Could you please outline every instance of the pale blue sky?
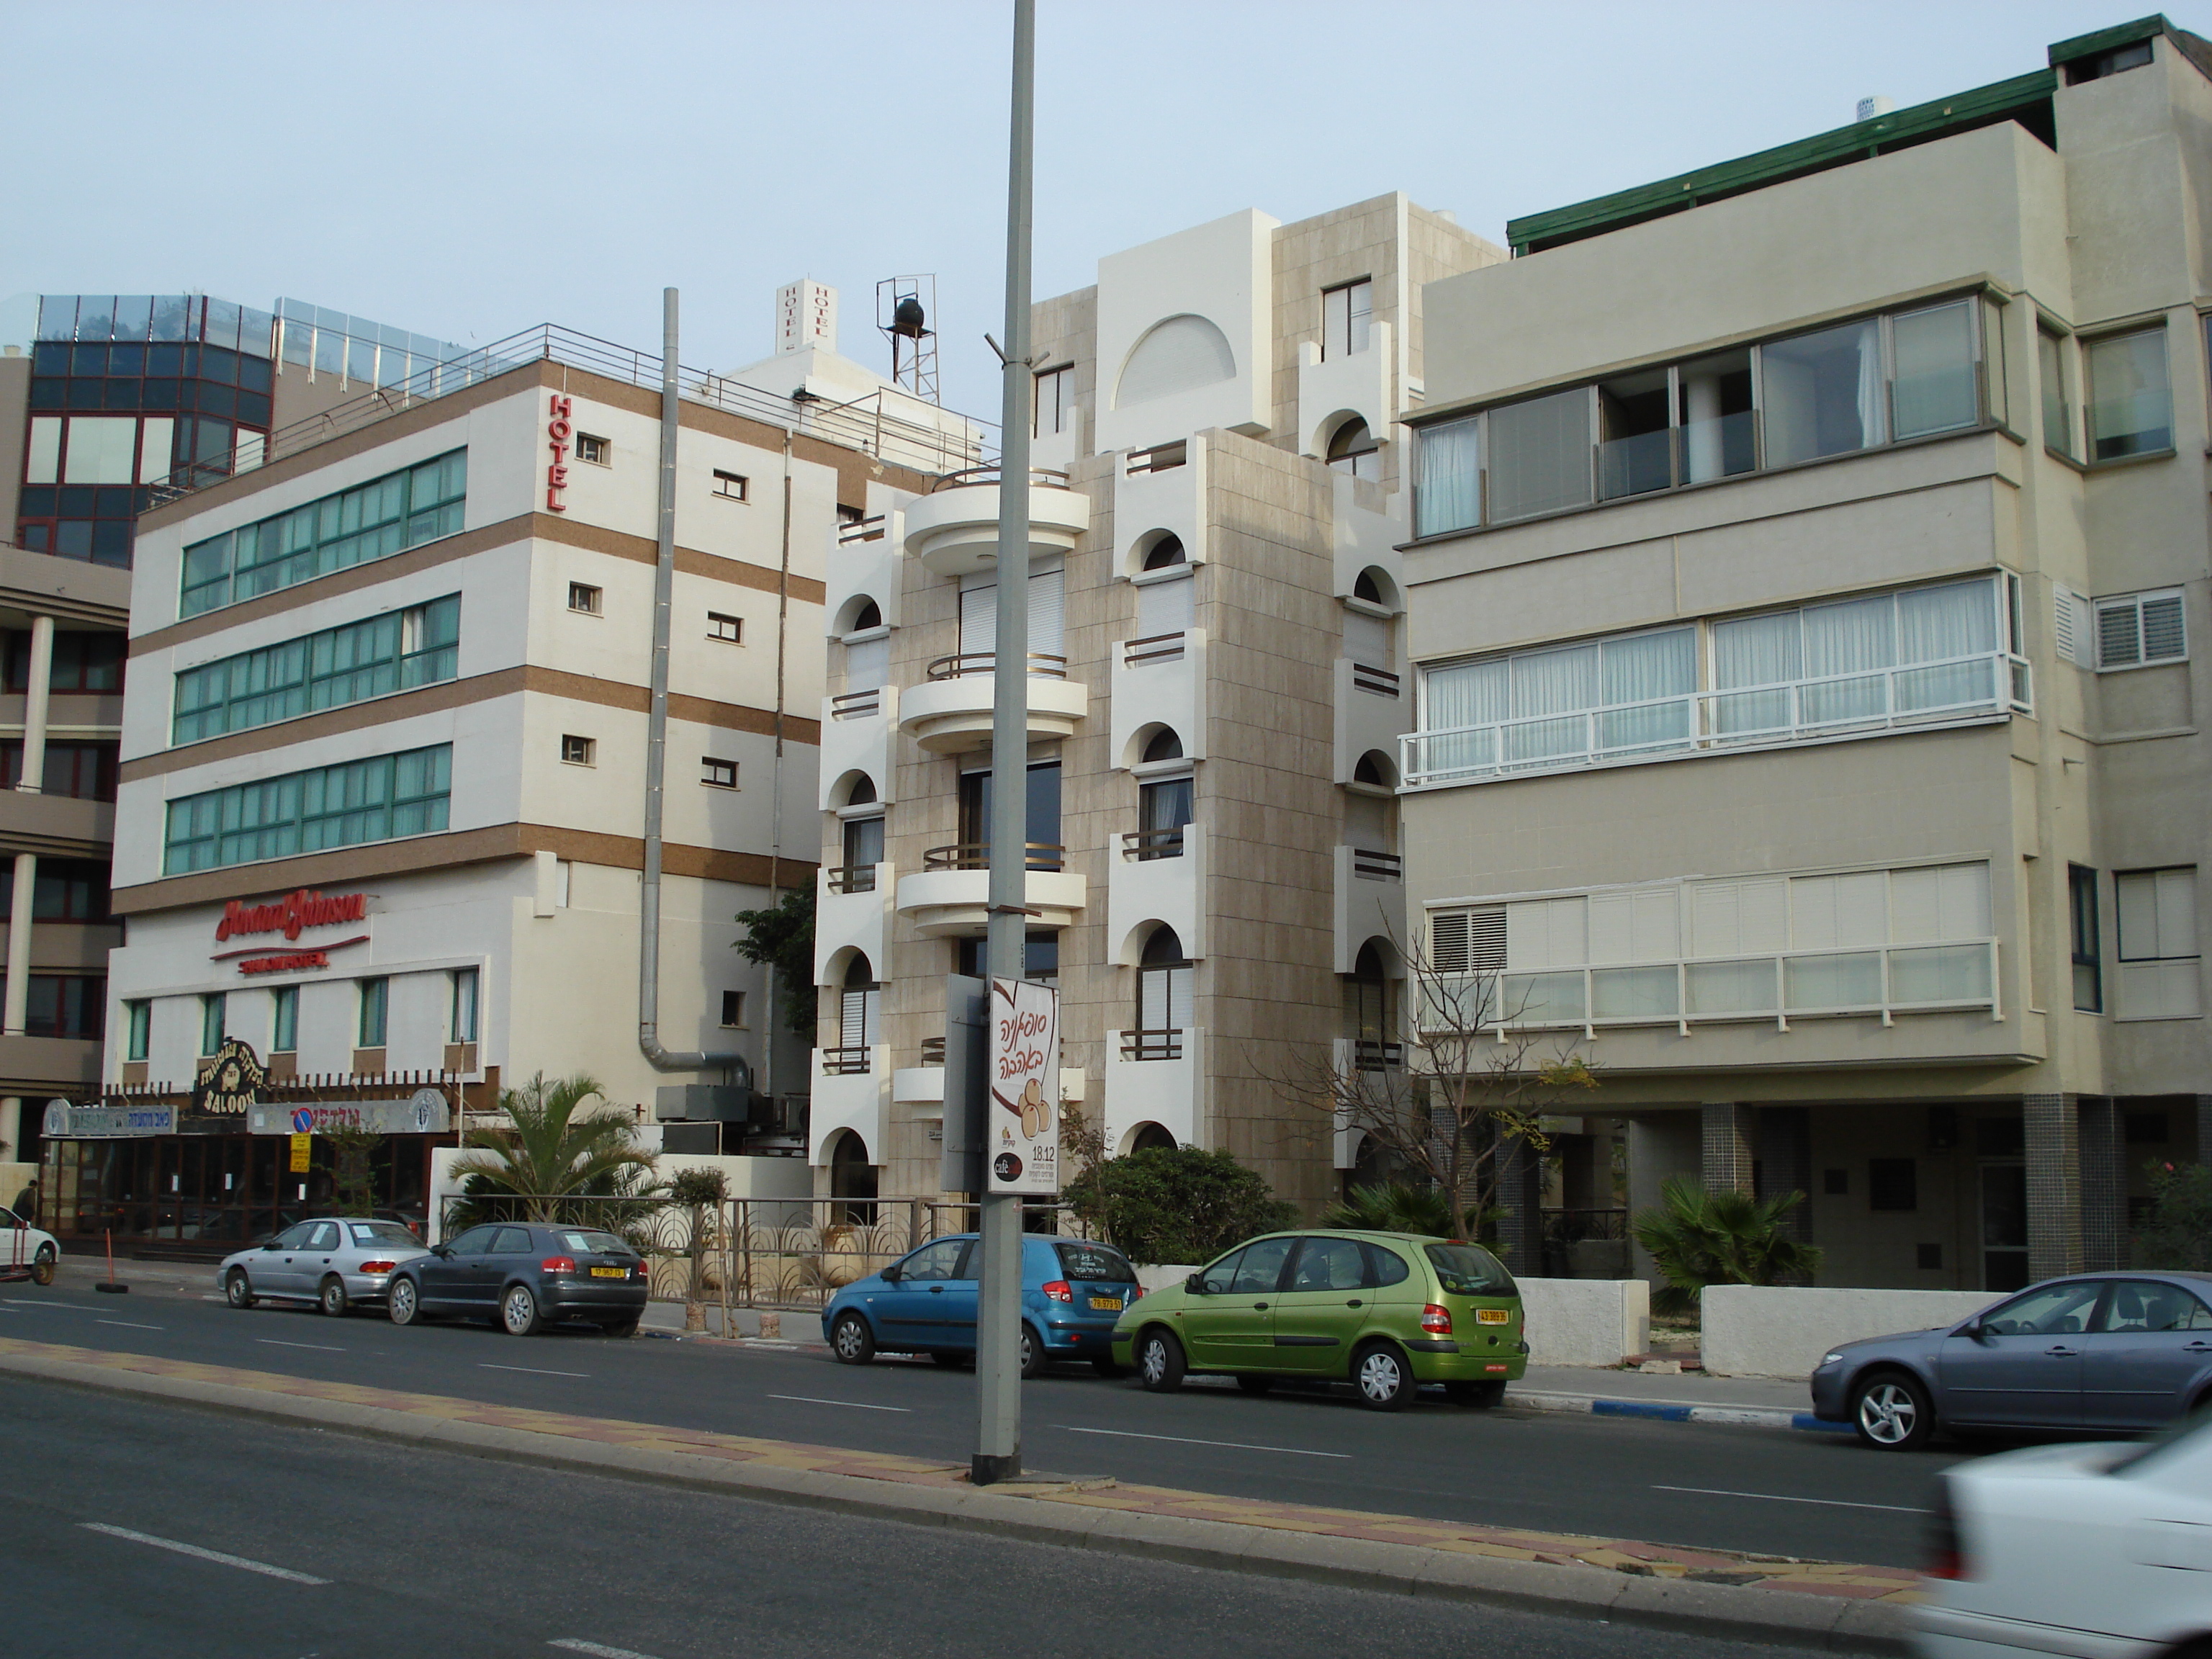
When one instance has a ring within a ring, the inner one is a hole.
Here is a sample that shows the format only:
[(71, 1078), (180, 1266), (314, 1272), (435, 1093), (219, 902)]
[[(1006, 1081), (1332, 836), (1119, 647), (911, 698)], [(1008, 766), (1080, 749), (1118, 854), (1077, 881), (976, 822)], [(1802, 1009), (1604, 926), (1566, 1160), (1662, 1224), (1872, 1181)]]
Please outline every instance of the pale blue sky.
[[(871, 325), (874, 281), (898, 271), (938, 274), (946, 402), (995, 416), (996, 368), (979, 336), (1000, 325), (1009, 4), (1003, 0), (751, 0), (305, 4), (0, 0), (0, 293), (207, 291), (263, 307), (282, 294), (457, 342), (487, 341), (544, 319), (657, 349), (660, 287), (684, 289), (686, 362), (728, 368), (769, 352), (773, 289), (809, 274), (842, 290), (843, 349), (881, 369), (887, 352)], [(1098, 256), (1249, 205), (1289, 220), (1397, 187), (1495, 240), (1507, 220), (1844, 125), (1862, 94), (1916, 103), (2041, 67), (2047, 43), (2138, 16), (2141, 0), (1590, 0), (1569, 7), (1471, 0), (1040, 0), (1036, 293), (1088, 284)], [(2212, 34), (2212, 0), (2173, 0), (2173, 21)]]

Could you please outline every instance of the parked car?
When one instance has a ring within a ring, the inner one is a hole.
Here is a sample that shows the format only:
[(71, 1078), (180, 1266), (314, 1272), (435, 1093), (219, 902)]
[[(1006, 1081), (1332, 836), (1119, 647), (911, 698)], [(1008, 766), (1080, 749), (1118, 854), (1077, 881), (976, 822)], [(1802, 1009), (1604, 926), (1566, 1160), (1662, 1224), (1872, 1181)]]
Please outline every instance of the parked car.
[(444, 1316), (492, 1318), (511, 1335), (531, 1335), (562, 1321), (590, 1322), (617, 1337), (635, 1334), (649, 1297), (649, 1265), (633, 1247), (614, 1233), (590, 1227), (507, 1222), (480, 1224), (404, 1262), (392, 1277), (388, 1305), (392, 1323), (405, 1326)]
[(1494, 1407), (1527, 1368), (1521, 1297), (1510, 1274), (1490, 1251), (1464, 1241), (1401, 1233), (1331, 1231), (1268, 1235), (1246, 1243), (1121, 1315), (1113, 1335), (1116, 1362), (1134, 1364), (1144, 1388), (1172, 1392), (1188, 1373), (1228, 1373), (1249, 1392), (1263, 1393), (1281, 1379), (1352, 1381), (1362, 1405), (1387, 1412), (1405, 1407), (1422, 1383), (1440, 1383), (1455, 1402)]
[(1823, 1419), (1850, 1422), (1865, 1444), (1899, 1451), (1923, 1445), (1940, 1427), (2136, 1432), (2154, 1429), (2212, 1402), (2212, 1273), (2119, 1272), (2072, 1275), (2043, 1282), (1954, 1325), (1843, 1344), (1826, 1355), (1809, 1379), (1814, 1413)]
[(218, 1278), (233, 1308), (251, 1308), (262, 1299), (318, 1303), (325, 1314), (338, 1317), (356, 1305), (376, 1305), (386, 1302), (395, 1268), (425, 1252), (419, 1241), (404, 1226), (388, 1220), (325, 1216), (298, 1222), (258, 1246), (238, 1251), (222, 1260)]
[[(934, 1239), (880, 1271), (840, 1289), (822, 1312), (822, 1328), (836, 1358), (845, 1364), (867, 1364), (878, 1351), (927, 1353), (940, 1363), (964, 1363), (973, 1358), (976, 1342), (980, 1241), (973, 1233)], [(1023, 1377), (1035, 1376), (1053, 1361), (1088, 1359), (1103, 1373), (1119, 1376), (1112, 1352), (1113, 1322), (1143, 1292), (1126, 1257), (1110, 1245), (1079, 1239), (1026, 1234), (1024, 1239), (1020, 1361)]]
[(0, 1209), (0, 1269), (26, 1269), (33, 1281), (42, 1285), (52, 1284), (58, 1269), (58, 1244), (52, 1235), (31, 1225), (10, 1210)]
[(1929, 1659), (1997, 1659), (2000, 1655), (2068, 1655), (2100, 1659), (2201, 1659), (2212, 1651), (2212, 1415), (2203, 1413), (2149, 1445), (2069, 1444), (2028, 1449), (1960, 1464), (1944, 1472), (1936, 1504), (1935, 1548), (1920, 1602), (1907, 1610), (1918, 1650)]

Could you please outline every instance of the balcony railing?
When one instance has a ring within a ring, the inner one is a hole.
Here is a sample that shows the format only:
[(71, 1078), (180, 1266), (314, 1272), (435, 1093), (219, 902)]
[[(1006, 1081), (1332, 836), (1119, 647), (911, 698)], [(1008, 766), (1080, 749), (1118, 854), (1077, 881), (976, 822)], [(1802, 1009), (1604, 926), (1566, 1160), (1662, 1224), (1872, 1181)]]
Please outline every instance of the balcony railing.
[(880, 714), (882, 706), (882, 688), (871, 688), (837, 695), (830, 699), (830, 715), (833, 721), (872, 717)]
[(881, 540), (886, 534), (885, 515), (878, 514), (840, 526), (837, 542), (841, 547)]
[(1395, 672), (1355, 660), (1352, 665), (1352, 678), (1354, 689), (1371, 694), (1395, 699), (1401, 694), (1401, 677)]
[(1470, 975), (1440, 975), (1425, 983), (1419, 1024), (1425, 1032), (1444, 1032), (1522, 1028), (1674, 1025), (1684, 1033), (1693, 1024), (1722, 1021), (1774, 1020), (1784, 1030), (1792, 1017), (1879, 1016), (1886, 1025), (1898, 1014), (1984, 1009), (2002, 1018), (1997, 993), (1998, 940), (1992, 939), (1938, 944), (1794, 951), (1650, 964)]
[(1123, 858), (1127, 860), (1139, 861), (1180, 858), (1184, 855), (1188, 825), (1152, 830), (1123, 832), (1121, 838)]
[(1134, 477), (1182, 466), (1188, 462), (1188, 440), (1183, 440), (1129, 452), (1125, 459), (1125, 476)]
[[(1000, 466), (995, 460), (939, 475), (928, 481), (924, 494), (931, 494), (940, 490), (967, 486), (995, 485), (1000, 482)], [(1065, 489), (1068, 487), (1069, 473), (1064, 470), (1031, 466), (1028, 471), (1031, 486), (1044, 485)]]
[(1125, 666), (1133, 667), (1147, 663), (1182, 660), (1187, 653), (1186, 633), (1179, 631), (1175, 633), (1130, 640), (1122, 644), (1122, 659)]
[[(988, 871), (991, 861), (989, 843), (960, 843), (928, 849), (924, 854), (925, 871)], [(1025, 869), (1031, 871), (1060, 871), (1065, 868), (1066, 847), (1060, 844), (1025, 842)]]
[[(935, 659), (927, 665), (927, 677), (933, 682), (994, 674), (995, 667), (995, 652), (963, 653)], [(1028, 653), (1028, 673), (1033, 678), (1066, 678), (1066, 659), (1060, 654)]]
[(1352, 873), (1356, 878), (1391, 882), (1402, 880), (1402, 857), (1397, 854), (1354, 847), (1352, 850)]
[(867, 1074), (872, 1069), (872, 1048), (866, 1046), (824, 1047), (819, 1050), (823, 1074), (839, 1076)]
[(1361, 1038), (1354, 1040), (1352, 1046), (1353, 1065), (1359, 1073), (1372, 1073), (1400, 1069), (1404, 1063), (1404, 1046), (1401, 1042)]
[(1121, 1032), (1122, 1060), (1136, 1061), (1182, 1060), (1184, 1050), (1184, 1031), (1178, 1028), (1158, 1030), (1129, 1030)]
[(825, 881), (830, 892), (843, 894), (856, 894), (875, 891), (878, 885), (876, 864), (834, 867), (826, 872)]
[(921, 1063), (926, 1066), (941, 1066), (945, 1064), (946, 1052), (946, 1038), (941, 1036), (922, 1039), (920, 1048)]
[(1806, 743), (1888, 730), (1909, 730), (1975, 718), (2032, 712), (2028, 663), (2007, 653), (1988, 653), (1903, 666), (1676, 696), (1605, 708), (1410, 732), (1401, 738), (1402, 772), (1408, 786), (1448, 782), (1478, 782), (1537, 774)]

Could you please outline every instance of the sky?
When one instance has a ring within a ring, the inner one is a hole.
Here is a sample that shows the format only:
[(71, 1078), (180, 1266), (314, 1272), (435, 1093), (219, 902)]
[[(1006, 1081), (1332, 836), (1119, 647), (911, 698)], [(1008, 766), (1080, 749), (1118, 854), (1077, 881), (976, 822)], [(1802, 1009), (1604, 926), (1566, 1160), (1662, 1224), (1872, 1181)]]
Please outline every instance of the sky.
[[(264, 307), (282, 295), (466, 344), (549, 321), (658, 352), (661, 288), (682, 289), (685, 364), (729, 370), (772, 351), (774, 289), (804, 275), (840, 289), (842, 350), (884, 371), (889, 348), (872, 327), (875, 283), (897, 273), (935, 275), (945, 403), (994, 416), (999, 374), (981, 335), (1003, 330), (1010, 0), (676, 0), (193, 4), (1, 0), (0, 294), (206, 292)], [(1036, 295), (1089, 285), (1098, 257), (1250, 206), (1286, 222), (1395, 189), (1501, 242), (1505, 222), (1846, 125), (1863, 95), (1909, 106), (2041, 68), (2048, 43), (2140, 16), (2139, 0), (1582, 0), (1573, 7), (1477, 0), (1038, 0)], [(2169, 0), (2176, 25), (2212, 35), (2212, 0)]]

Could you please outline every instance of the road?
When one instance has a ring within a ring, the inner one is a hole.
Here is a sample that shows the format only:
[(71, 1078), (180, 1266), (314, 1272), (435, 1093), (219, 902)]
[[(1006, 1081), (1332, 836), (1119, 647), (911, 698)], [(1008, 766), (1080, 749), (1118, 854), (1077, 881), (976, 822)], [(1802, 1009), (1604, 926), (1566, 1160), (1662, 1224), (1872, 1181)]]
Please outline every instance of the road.
[(0, 1392), (14, 1501), (0, 1508), (0, 1545), (11, 1560), (7, 1652), (29, 1659), (175, 1653), (206, 1659), (390, 1659), (396, 1655), (669, 1659), (824, 1654), (1100, 1656), (1171, 1651), (1181, 1659), (1310, 1659), (1345, 1652), (1446, 1655), (1475, 1650), (1507, 1659), (1787, 1659), (1792, 1651), (1655, 1631), (1132, 1560), (458, 1456), (12, 1379)]
[[(1935, 1474), (1958, 1455), (1873, 1453), (1844, 1436), (1516, 1411), (1482, 1412), (1427, 1400), (1397, 1415), (1362, 1411), (1346, 1389), (1285, 1390), (1261, 1398), (1206, 1382), (1161, 1397), (1075, 1367), (1024, 1387), (1024, 1460), (1029, 1468), (1220, 1493), (1736, 1550), (1902, 1566), (1919, 1565), (1923, 1510)], [(817, 1352), (562, 1332), (519, 1340), (482, 1325), (395, 1328), (378, 1314), (337, 1319), (268, 1304), (246, 1312), (173, 1289), (110, 1298), (68, 1285), (0, 1287), (0, 1334), (573, 1413), (965, 1462), (973, 1443), (973, 1375), (901, 1359), (848, 1368)]]

